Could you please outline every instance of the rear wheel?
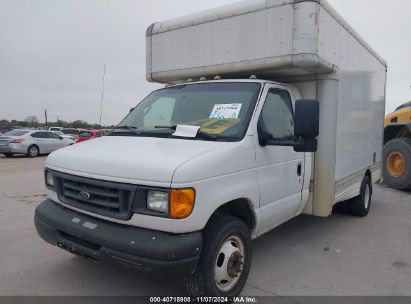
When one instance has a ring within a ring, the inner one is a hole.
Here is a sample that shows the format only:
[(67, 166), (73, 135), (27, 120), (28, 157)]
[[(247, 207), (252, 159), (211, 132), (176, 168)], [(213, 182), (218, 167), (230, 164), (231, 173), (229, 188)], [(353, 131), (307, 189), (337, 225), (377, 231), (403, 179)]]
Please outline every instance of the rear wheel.
[(353, 215), (356, 216), (363, 217), (367, 216), (370, 210), (371, 205), (372, 191), (372, 184), (371, 179), (367, 174), (363, 180), (361, 185), (360, 194), (356, 197), (349, 200), (338, 203), (335, 207), (335, 210), (340, 213)]
[(12, 153), (4, 153), (5, 156), (9, 158), (13, 157), (14, 154)]
[(364, 217), (368, 215), (371, 206), (372, 190), (372, 186), (371, 179), (369, 176), (365, 176), (362, 183), (360, 195), (356, 197), (349, 201), (349, 212), (353, 215), (361, 217)]
[(32, 157), (36, 157), (38, 156), (40, 151), (39, 152), (39, 148), (35, 145), (33, 145), (28, 148), (27, 156)]
[(194, 275), (186, 279), (186, 286), (188, 293), (192, 296), (214, 296), (233, 297), (239, 295), (245, 284), (250, 270), (252, 255), (250, 231), (243, 221), (231, 216), (220, 215), (212, 218), (205, 229), (203, 236), (203, 246), (197, 271)]
[(383, 178), (386, 183), (390, 186), (397, 189), (404, 190), (411, 190), (411, 138), (399, 138), (390, 141), (384, 146), (383, 159)]

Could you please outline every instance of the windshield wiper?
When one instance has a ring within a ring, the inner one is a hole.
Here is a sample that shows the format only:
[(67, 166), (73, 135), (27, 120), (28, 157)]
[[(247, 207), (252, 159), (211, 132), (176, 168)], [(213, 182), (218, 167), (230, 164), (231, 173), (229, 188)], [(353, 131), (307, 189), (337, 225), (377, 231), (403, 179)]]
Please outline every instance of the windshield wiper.
[(159, 129), (167, 129), (176, 130), (177, 126), (178, 125), (173, 125), (165, 126), (157, 125), (159, 126), (154, 126), (154, 128)]
[(114, 131), (119, 130), (117, 131), (122, 131), (126, 130), (131, 133), (139, 135), (138, 128), (136, 127), (130, 126), (124, 125), (126, 126), (120, 126), (116, 127), (113, 131), (113, 133), (117, 133)]
[(133, 126), (129, 126), (125, 125), (126, 126), (119, 126), (115, 128), (115, 130), (120, 129), (136, 130), (139, 128)]

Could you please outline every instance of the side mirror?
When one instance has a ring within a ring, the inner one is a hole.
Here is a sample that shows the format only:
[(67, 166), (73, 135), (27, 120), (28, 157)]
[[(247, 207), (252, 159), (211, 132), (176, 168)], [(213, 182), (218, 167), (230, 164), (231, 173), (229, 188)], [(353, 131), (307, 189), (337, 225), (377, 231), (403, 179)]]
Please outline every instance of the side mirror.
[(319, 134), (319, 102), (316, 100), (297, 100), (295, 106), (295, 136), (299, 137), (308, 138), (316, 138)]
[(130, 113), (135, 109), (133, 108), (131, 108), (129, 112)]
[(259, 142), (261, 146), (293, 146), (296, 152), (316, 152), (317, 150), (318, 142), (316, 138), (319, 134), (319, 102), (316, 100), (297, 100), (295, 105), (294, 126), (294, 137), (283, 141), (274, 140), (271, 134), (265, 128), (261, 116), (257, 126), (258, 130)]
[(294, 150), (297, 152), (317, 152), (318, 142), (316, 138), (319, 134), (319, 102), (316, 100), (297, 100), (295, 106), (295, 136), (297, 140), (294, 146)]

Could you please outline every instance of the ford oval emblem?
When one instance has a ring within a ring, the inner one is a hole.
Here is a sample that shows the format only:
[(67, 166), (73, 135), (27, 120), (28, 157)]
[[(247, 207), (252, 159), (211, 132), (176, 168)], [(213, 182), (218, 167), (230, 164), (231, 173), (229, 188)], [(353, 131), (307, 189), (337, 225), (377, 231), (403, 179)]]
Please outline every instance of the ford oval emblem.
[(80, 191), (82, 192), (78, 192), (80, 193), (78, 194), (80, 198), (86, 200), (90, 199), (90, 193), (89, 193), (85, 191)]

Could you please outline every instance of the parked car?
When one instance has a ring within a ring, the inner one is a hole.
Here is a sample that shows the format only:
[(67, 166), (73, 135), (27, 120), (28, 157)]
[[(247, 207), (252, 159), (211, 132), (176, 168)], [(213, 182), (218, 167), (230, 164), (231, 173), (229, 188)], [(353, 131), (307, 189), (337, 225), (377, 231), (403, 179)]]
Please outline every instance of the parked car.
[(86, 130), (80, 132), (77, 139), (76, 138), (76, 143), (78, 143), (89, 140), (95, 138), (104, 136), (111, 132), (110, 130)]
[(1, 135), (10, 131), (14, 129), (14, 127), (6, 126), (1, 126), (0, 129), (0, 135)]
[(80, 129), (70, 128), (66, 128), (62, 130), (61, 131), (61, 132), (67, 135), (73, 135), (74, 137), (78, 136), (78, 134), (82, 131), (84, 130)]
[(61, 131), (64, 129), (61, 127), (51, 127), (47, 130), (50, 131)]
[(55, 134), (56, 134), (61, 137), (66, 138), (72, 141), (73, 145), (75, 142), (77, 137), (75, 136), (77, 135), (74, 135), (66, 134), (61, 131), (50, 131), (53, 132)]
[(74, 144), (73, 140), (66, 138), (64, 138), (54, 133), (49, 131), (27, 130), (22, 130), (13, 130), (0, 136), (0, 153), (4, 153), (7, 157), (11, 157), (15, 154), (24, 154), (31, 157), (36, 157), (42, 154), (47, 154), (59, 149)]

